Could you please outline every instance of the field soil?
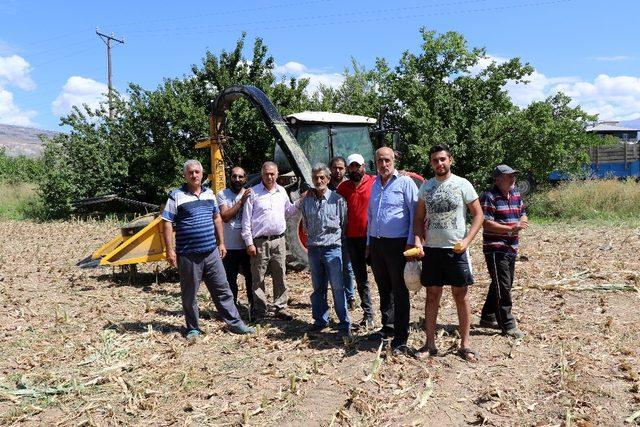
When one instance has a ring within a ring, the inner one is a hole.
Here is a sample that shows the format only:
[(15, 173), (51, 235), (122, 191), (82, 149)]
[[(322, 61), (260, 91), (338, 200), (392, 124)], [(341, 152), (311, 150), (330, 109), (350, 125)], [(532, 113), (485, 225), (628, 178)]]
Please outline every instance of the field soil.
[[(357, 331), (352, 342), (337, 341), (334, 329), (311, 337), (305, 331), (311, 322), (309, 274), (287, 274), (294, 322), (270, 321), (260, 325), (255, 336), (233, 336), (219, 320), (204, 286), (199, 291), (204, 336), (191, 344), (182, 336), (183, 319), (177, 275), (163, 263), (141, 266), (136, 275), (110, 268), (81, 270), (73, 265), (118, 231), (114, 224), (95, 222), (34, 223), (3, 220), (0, 226), (0, 424), (47, 425), (177, 424), (204, 425), (616, 425), (640, 423), (640, 317), (638, 309), (640, 302), (640, 235), (638, 229), (577, 224), (533, 225), (523, 236), (514, 292), (514, 311), (526, 338), (519, 343), (476, 324), (489, 282), (478, 238), (471, 250), (476, 280), (469, 293), (473, 310), (472, 347), (480, 353), (479, 363), (471, 364), (458, 357), (457, 317), (449, 289), (445, 291), (440, 310), (437, 343), (441, 354), (424, 360), (389, 355), (387, 349), (367, 340), (365, 331)], [(424, 290), (412, 297), (410, 346), (420, 347), (425, 337), (421, 329), (425, 298)], [(351, 314), (356, 323), (363, 317), (359, 308)], [(246, 304), (246, 294), (241, 283), (241, 303)]]

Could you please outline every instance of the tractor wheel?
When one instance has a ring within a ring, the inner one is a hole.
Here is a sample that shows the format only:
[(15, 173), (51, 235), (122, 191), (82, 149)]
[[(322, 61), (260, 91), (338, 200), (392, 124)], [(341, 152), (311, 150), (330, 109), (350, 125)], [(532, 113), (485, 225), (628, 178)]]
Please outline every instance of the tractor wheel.
[(534, 179), (530, 176), (524, 175), (526, 176), (519, 177), (516, 183), (516, 187), (522, 197), (527, 196), (531, 194), (535, 186)]
[(294, 215), (287, 219), (287, 228), (285, 233), (285, 237), (287, 249), (287, 253), (286, 260), (287, 268), (296, 271), (301, 271), (308, 268), (308, 255), (306, 246), (307, 240), (307, 235), (302, 220), (301, 214), (299, 211)]

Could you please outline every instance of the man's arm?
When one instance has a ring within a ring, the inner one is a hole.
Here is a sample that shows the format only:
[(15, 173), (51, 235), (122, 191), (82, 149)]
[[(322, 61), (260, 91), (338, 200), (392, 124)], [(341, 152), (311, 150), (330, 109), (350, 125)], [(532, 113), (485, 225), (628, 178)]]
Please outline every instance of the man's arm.
[(218, 243), (218, 246), (221, 258), (224, 258), (226, 254), (226, 248), (224, 242), (224, 237), (223, 224), (220, 213), (216, 213), (213, 218), (214, 222), (214, 228), (216, 239)]
[(223, 222), (228, 223), (232, 219), (243, 209), (247, 199), (250, 195), (252, 190), (249, 188), (244, 190), (241, 199), (236, 202), (230, 206), (226, 204), (219, 203), (220, 213), (221, 218)]
[(409, 227), (406, 245), (408, 249), (412, 247), (421, 247), (421, 242), (419, 238), (417, 240), (414, 231), (414, 219), (416, 206), (418, 199), (418, 189), (416, 185), (410, 177), (409, 181), (406, 187), (404, 193), (405, 202), (408, 206), (409, 210)]
[(420, 198), (417, 203), (414, 215), (413, 222), (413, 231), (417, 242), (420, 246), (424, 243), (426, 239), (424, 235), (424, 224), (426, 213), (426, 208), (424, 200)]
[(172, 267), (177, 267), (177, 257), (175, 252), (175, 248), (173, 244), (173, 223), (164, 219), (163, 224), (163, 238), (165, 246), (166, 258), (169, 263)]
[(475, 237), (478, 232), (482, 227), (484, 219), (484, 216), (482, 208), (480, 204), (479, 199), (477, 199), (467, 204), (467, 206), (470, 211), (472, 215), (472, 223), (468, 233), (466, 237), (462, 240), (460, 245), (457, 250), (454, 248), (454, 252), (460, 253), (465, 252)]

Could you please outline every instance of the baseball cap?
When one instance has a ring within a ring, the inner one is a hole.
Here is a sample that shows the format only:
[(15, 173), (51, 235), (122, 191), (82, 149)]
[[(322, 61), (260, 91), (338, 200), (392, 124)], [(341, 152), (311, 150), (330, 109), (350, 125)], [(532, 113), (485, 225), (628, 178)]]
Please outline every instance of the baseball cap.
[(492, 176), (493, 177), (495, 178), (503, 174), (513, 174), (518, 172), (520, 171), (516, 170), (505, 164), (502, 164), (497, 166), (493, 169)]
[(365, 162), (363, 156), (359, 154), (355, 153), (350, 155), (349, 155), (347, 159), (347, 166), (348, 166), (355, 162), (356, 163), (362, 166)]

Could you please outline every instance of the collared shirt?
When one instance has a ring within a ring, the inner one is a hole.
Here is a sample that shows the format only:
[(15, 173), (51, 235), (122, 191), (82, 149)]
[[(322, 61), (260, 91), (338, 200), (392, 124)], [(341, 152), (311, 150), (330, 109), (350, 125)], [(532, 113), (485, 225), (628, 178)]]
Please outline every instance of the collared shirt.
[(163, 220), (174, 223), (175, 229), (175, 252), (179, 255), (183, 254), (206, 253), (213, 251), (217, 246), (214, 230), (213, 217), (219, 213), (213, 190), (202, 187), (199, 195), (190, 192), (186, 184), (170, 192), (164, 210), (161, 215)]
[(312, 247), (319, 247), (340, 246), (344, 230), (346, 226), (347, 207), (344, 198), (331, 190), (327, 189), (321, 197), (317, 197), (317, 195), (309, 195), (305, 197), (300, 207), (300, 209), (308, 235), (307, 246)]
[(262, 182), (252, 187), (252, 194), (246, 201), (244, 206), (242, 222), (242, 230), (241, 234), (246, 246), (253, 245), (253, 240), (258, 237), (265, 237), (279, 235), (284, 233), (286, 229), (286, 218), (294, 214), (297, 210), (297, 206), (291, 203), (288, 195), (285, 189), (281, 186), (276, 184), (272, 190), (267, 190), (263, 183)]
[[(246, 247), (241, 235), (243, 209), (239, 209), (235, 216), (228, 221), (223, 223), (225, 245), (228, 250), (236, 250), (245, 249)], [(217, 202), (219, 207), (224, 206), (231, 208), (238, 202), (239, 204), (245, 189), (242, 189), (239, 193), (234, 193), (229, 187), (217, 193)]]
[(384, 187), (379, 176), (375, 179), (372, 189), (368, 210), (368, 226), (367, 231), (368, 243), (371, 237), (398, 238), (407, 238), (407, 244), (414, 245), (413, 221), (417, 198), (418, 188), (409, 176), (400, 176), (395, 170)]
[[(485, 220), (495, 221), (499, 224), (506, 225), (516, 224), (526, 213), (522, 198), (517, 190), (511, 190), (506, 197), (495, 185), (491, 190), (487, 191), (482, 195), (481, 202)], [(519, 239), (517, 233), (511, 236), (504, 234), (492, 234), (483, 229), (483, 253), (489, 253), (496, 252), (511, 253), (515, 254), (518, 250)]]
[(344, 197), (347, 205), (347, 223), (346, 236), (351, 238), (367, 236), (367, 214), (371, 193), (372, 187), (375, 181), (375, 177), (371, 175), (365, 174), (362, 179), (360, 185), (356, 186), (356, 183), (350, 180), (344, 181), (338, 186), (337, 193)]

